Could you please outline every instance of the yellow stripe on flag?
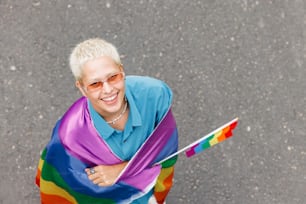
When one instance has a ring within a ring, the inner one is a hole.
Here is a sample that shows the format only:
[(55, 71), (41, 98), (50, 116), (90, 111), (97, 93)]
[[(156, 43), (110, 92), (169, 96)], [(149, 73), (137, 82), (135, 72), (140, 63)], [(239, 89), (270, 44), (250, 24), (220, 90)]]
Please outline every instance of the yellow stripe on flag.
[(209, 142), (210, 146), (213, 146), (218, 143), (218, 137), (222, 134), (222, 130), (214, 134), (214, 136)]
[(164, 184), (164, 182), (172, 173), (173, 175), (174, 168), (173, 166), (171, 167), (161, 169), (161, 172), (157, 180), (154, 190), (156, 192), (161, 192), (165, 190), (166, 188)]
[(42, 178), (40, 178), (40, 186), (41, 192), (45, 194), (54, 195), (64, 198), (73, 204), (77, 204), (77, 202), (74, 197), (72, 197), (69, 193), (53, 183), (54, 182), (47, 181)]

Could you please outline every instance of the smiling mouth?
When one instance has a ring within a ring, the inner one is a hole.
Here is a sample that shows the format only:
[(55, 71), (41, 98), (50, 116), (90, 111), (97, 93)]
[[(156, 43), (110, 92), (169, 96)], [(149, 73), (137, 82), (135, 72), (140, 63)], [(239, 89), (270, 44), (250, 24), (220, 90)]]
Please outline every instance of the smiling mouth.
[(102, 101), (108, 102), (112, 102), (113, 101), (117, 98), (118, 94), (117, 92), (117, 94), (107, 97), (102, 98)]

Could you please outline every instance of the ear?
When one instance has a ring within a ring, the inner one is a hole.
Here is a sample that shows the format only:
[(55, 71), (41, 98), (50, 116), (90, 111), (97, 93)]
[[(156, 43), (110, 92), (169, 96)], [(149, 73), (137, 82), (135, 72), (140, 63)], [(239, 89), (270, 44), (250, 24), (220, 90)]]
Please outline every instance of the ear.
[(87, 97), (86, 92), (85, 92), (81, 83), (78, 79), (75, 83), (76, 86), (82, 94), (83, 96)]

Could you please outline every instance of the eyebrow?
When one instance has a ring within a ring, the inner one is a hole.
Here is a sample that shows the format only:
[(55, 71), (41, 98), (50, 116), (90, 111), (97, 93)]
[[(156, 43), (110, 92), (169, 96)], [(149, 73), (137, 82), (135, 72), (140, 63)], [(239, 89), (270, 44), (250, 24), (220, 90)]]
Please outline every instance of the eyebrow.
[[(92, 79), (88, 79), (88, 83), (92, 84), (93, 83), (100, 81), (101, 81), (103, 80), (100, 78), (94, 78)], [(102, 79), (105, 79), (106, 79), (115, 74), (121, 72), (119, 71), (115, 72), (112, 72), (106, 75), (107, 76)]]

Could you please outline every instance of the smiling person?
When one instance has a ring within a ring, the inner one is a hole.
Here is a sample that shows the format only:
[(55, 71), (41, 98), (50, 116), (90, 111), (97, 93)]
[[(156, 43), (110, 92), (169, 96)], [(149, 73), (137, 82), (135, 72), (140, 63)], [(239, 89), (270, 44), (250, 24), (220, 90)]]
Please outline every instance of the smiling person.
[(76, 80), (75, 84), (83, 96), (75, 102), (57, 122), (54, 128), (51, 139), (43, 151), (40, 159), (36, 177), (36, 184), (40, 187), (41, 200), (43, 204), (54, 203), (137, 203), (141, 204), (152, 203), (165, 203), (166, 197), (172, 186), (176, 157), (168, 159), (160, 164), (159, 162), (178, 150), (178, 138), (175, 120), (171, 112), (172, 92), (166, 83), (154, 78), (142, 76), (126, 76), (118, 52), (112, 44), (102, 39), (94, 38), (80, 43), (73, 50), (70, 57), (70, 67)]

